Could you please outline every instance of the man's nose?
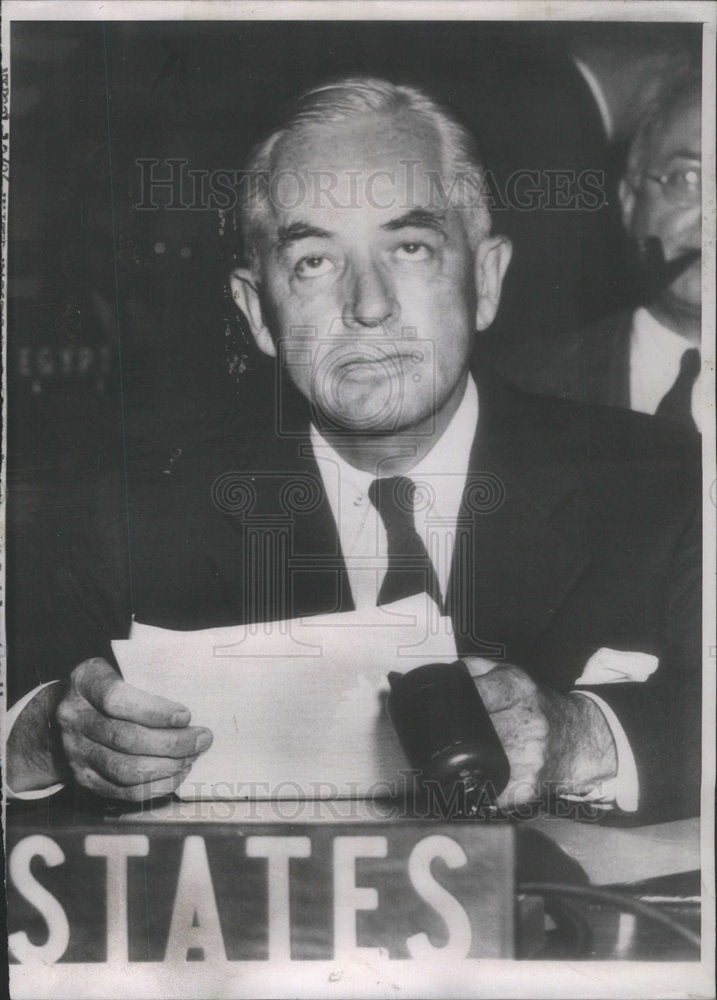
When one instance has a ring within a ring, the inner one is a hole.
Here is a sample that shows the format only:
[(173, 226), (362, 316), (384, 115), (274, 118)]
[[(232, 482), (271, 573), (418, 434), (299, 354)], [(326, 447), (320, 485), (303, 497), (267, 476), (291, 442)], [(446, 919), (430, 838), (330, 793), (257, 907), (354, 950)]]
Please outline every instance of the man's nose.
[(368, 261), (352, 268), (347, 286), (342, 316), (345, 326), (371, 328), (381, 326), (398, 318), (399, 308), (390, 277), (373, 262)]

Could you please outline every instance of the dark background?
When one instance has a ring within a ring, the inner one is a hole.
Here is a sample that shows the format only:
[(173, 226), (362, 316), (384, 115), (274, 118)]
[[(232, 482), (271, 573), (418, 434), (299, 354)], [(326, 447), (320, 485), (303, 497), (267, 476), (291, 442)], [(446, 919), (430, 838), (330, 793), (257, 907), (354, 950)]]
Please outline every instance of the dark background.
[[(30, 532), (38, 514), (86, 469), (120, 463), (127, 447), (156, 443), (170, 456), (176, 444), (229, 412), (256, 423), (272, 390), (271, 373), (246, 344), (223, 282), (228, 268), (242, 253), (234, 215), (205, 210), (140, 210), (140, 159), (184, 159), (192, 169), (237, 169), (279, 108), (300, 89), (319, 80), (346, 73), (369, 73), (426, 87), (476, 132), (499, 189), (515, 170), (605, 170), (607, 203), (598, 211), (506, 210), (494, 214), (494, 228), (511, 236), (515, 249), (498, 318), (480, 344), (487, 361), (520, 381), (549, 339), (610, 312), (626, 299), (620, 264), (621, 235), (614, 191), (625, 143), (607, 144), (594, 100), (569, 57), (577, 28), (559, 23), (419, 22), (248, 23), (244, 22), (13, 23), (11, 35), (11, 170), (8, 255), (8, 448), (11, 531)], [(701, 25), (584, 25), (581, 31), (613, 32), (616, 40), (699, 49)]]

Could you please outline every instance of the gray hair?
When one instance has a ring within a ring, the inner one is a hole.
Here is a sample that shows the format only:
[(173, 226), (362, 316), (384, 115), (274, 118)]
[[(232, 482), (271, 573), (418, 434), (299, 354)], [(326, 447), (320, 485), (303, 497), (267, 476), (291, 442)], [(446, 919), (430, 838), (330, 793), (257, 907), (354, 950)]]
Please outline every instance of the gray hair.
[(250, 185), (246, 187), (241, 208), (242, 229), (247, 262), (256, 269), (259, 263), (262, 238), (269, 208), (271, 179), (277, 146), (283, 138), (305, 125), (348, 122), (372, 114), (396, 116), (412, 112), (421, 116), (435, 131), (441, 146), (441, 193), (448, 198), (447, 204), (467, 212), (466, 230), (470, 244), (474, 249), (490, 231), (490, 216), (486, 203), (485, 174), (475, 142), (470, 133), (428, 95), (417, 89), (370, 77), (349, 77), (314, 87), (300, 95), (293, 103), (282, 123), (251, 151), (246, 167)]
[(677, 77), (664, 86), (656, 98), (648, 108), (637, 127), (629, 148), (625, 176), (634, 188), (640, 187), (645, 170), (649, 167), (649, 159), (655, 139), (677, 113), (694, 100), (701, 107), (701, 94), (702, 84), (701, 71), (693, 70)]

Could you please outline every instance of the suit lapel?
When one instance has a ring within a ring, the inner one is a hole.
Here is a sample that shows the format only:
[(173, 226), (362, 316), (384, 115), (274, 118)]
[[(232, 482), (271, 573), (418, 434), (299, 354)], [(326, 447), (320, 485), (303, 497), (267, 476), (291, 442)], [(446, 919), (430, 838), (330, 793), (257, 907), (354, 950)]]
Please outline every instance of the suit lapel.
[(236, 595), (242, 621), (264, 621), (349, 610), (353, 609), (350, 587), (336, 526), (318, 466), (314, 459), (308, 434), (282, 441), (273, 454), (248, 463), (246, 457), (237, 462), (237, 467), (254, 470), (242, 477), (242, 488), (247, 498), (243, 510), (223, 513), (224, 529), (229, 528), (238, 542), (229, 548), (218, 539), (212, 557), (217, 571)]
[(585, 383), (583, 391), (586, 399), (604, 404), (626, 408), (630, 408), (630, 383), (629, 356), (630, 338), (632, 323), (632, 312), (622, 311), (589, 328), (583, 339), (585, 354), (584, 367), (580, 374)]
[(610, 349), (607, 356), (608, 362), (604, 367), (607, 378), (605, 389), (605, 396), (607, 404), (626, 408), (630, 408), (630, 338), (632, 326), (632, 314), (628, 312), (622, 312), (616, 317), (614, 326), (609, 329), (609, 343)]
[(310, 442), (308, 438), (296, 445), (297, 471), (284, 487), (284, 503), (292, 524), (292, 539), (290, 563), (291, 605), (294, 616), (354, 610), (354, 606), (347, 572), (336, 525), (318, 465), (315, 460)]
[(556, 428), (540, 427), (539, 410), (507, 387), (496, 388), (484, 377), (480, 386), (480, 413), (462, 505), (447, 604), (453, 617), (459, 652), (526, 662), (535, 643), (588, 563), (574, 501), (580, 485), (556, 455), (551, 440)]

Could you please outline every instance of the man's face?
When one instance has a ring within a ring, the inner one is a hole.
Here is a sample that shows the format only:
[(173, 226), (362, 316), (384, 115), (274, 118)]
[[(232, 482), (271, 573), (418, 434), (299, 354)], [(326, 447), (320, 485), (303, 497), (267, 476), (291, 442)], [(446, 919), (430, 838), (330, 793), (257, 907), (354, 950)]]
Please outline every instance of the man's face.
[[(438, 139), (432, 129), (413, 115), (398, 120), (375, 115), (360, 122), (310, 126), (282, 141), (275, 167), (277, 182), (263, 250), (260, 296), (263, 316), (292, 381), (322, 414), (338, 426), (371, 434), (421, 428), (462, 396), (476, 327), (476, 269), (476, 256), (469, 245), (463, 212), (442, 204), (435, 179), (442, 175)], [(274, 350), (266, 335), (260, 346), (270, 354)]]
[[(690, 205), (678, 205), (671, 203), (661, 184), (650, 177), (668, 175), (673, 172), (695, 168), (701, 171), (701, 116), (699, 101), (696, 97), (692, 102), (677, 109), (667, 121), (664, 128), (654, 137), (647, 155), (640, 187), (634, 192), (624, 187), (622, 194), (625, 219), (629, 234), (636, 238), (656, 235), (661, 240), (667, 261), (676, 258), (688, 250), (701, 247), (701, 202)], [(699, 259), (673, 281), (667, 295), (687, 306), (699, 306), (701, 299), (701, 263)]]

